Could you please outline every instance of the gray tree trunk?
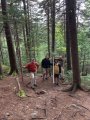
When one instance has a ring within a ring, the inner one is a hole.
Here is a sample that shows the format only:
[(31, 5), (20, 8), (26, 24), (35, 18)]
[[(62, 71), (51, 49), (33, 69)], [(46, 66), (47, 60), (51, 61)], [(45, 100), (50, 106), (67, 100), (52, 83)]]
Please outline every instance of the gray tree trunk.
[(9, 73), (10, 76), (15, 70), (18, 74), (18, 71), (16, 63), (15, 53), (13, 45), (11, 33), (9, 24), (8, 19), (7, 8), (6, 4), (6, 0), (1, 0), (2, 12), (3, 17), (3, 21), (5, 32), (7, 44), (9, 56), (10, 64), (11, 69)]

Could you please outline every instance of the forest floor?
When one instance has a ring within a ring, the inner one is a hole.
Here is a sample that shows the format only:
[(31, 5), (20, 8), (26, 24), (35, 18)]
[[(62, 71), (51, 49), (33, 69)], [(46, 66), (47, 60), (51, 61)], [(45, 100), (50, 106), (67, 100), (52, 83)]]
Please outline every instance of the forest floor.
[[(26, 97), (22, 98), (18, 97), (16, 93), (18, 89), (17, 87), (17, 83), (15, 79), (16, 78), (12, 76), (4, 78), (3, 80), (0, 80), (0, 120), (90, 120), (90, 94), (89, 92), (77, 91), (73, 97), (71, 96), (70, 96), (68, 92), (62, 92), (61, 89), (66, 87), (66, 85), (54, 86), (51, 79), (43, 81), (41, 76), (39, 75), (37, 78), (37, 85), (38, 85), (35, 91), (30, 88), (26, 87), (26, 85), (29, 81), (29, 77), (25, 75), (24, 78), (24, 86), (21, 81), (20, 79), (20, 81), (21, 85), (25, 91), (27, 95)], [(40, 91), (44, 91), (43, 94), (40, 94), (39, 95)]]

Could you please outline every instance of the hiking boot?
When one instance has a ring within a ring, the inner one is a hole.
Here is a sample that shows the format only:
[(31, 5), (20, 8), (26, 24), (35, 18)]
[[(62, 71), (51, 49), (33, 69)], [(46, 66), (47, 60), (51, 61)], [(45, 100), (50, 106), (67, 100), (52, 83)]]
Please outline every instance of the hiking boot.
[(34, 90), (35, 90), (35, 87), (31, 86), (31, 89)]
[(35, 87), (37, 87), (37, 84), (34, 84)]
[(59, 86), (59, 83), (54, 83), (55, 86)]
[(59, 83), (55, 83), (56, 86), (59, 86)]

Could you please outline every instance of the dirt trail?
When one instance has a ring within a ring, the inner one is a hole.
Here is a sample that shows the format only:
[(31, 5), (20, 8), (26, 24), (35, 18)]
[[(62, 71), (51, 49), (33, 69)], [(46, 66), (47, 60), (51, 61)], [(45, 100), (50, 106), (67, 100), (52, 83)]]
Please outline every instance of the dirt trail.
[[(61, 86), (55, 86), (52, 84), (52, 80), (49, 79), (49, 80), (42, 81), (42, 79), (39, 75), (37, 78), (37, 82), (38, 88), (37, 86), (36, 91), (34, 91), (30, 88), (27, 88), (26, 85), (29, 81), (29, 77), (25, 76), (24, 79), (24, 85), (23, 89), (24, 89), (27, 95), (27, 97), (23, 98), (18, 97), (16, 94), (17, 90), (17, 84), (14, 77), (8, 77), (3, 80), (0, 81), (0, 120), (90, 120), (90, 93), (86, 93), (81, 91), (76, 92), (74, 97), (69, 96), (69, 93), (62, 92), (61, 89), (65, 86), (59, 85)], [(35, 94), (38, 93), (43, 90), (44, 92), (44, 94)]]

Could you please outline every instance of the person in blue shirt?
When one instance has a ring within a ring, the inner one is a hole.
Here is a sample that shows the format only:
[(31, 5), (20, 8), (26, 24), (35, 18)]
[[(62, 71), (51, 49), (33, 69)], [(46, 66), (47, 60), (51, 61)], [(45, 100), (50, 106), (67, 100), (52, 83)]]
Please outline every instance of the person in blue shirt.
[(51, 64), (48, 56), (44, 56), (46, 57), (42, 60), (41, 65), (42, 69), (43, 67), (43, 80), (48, 79), (50, 71), (50, 68)]

